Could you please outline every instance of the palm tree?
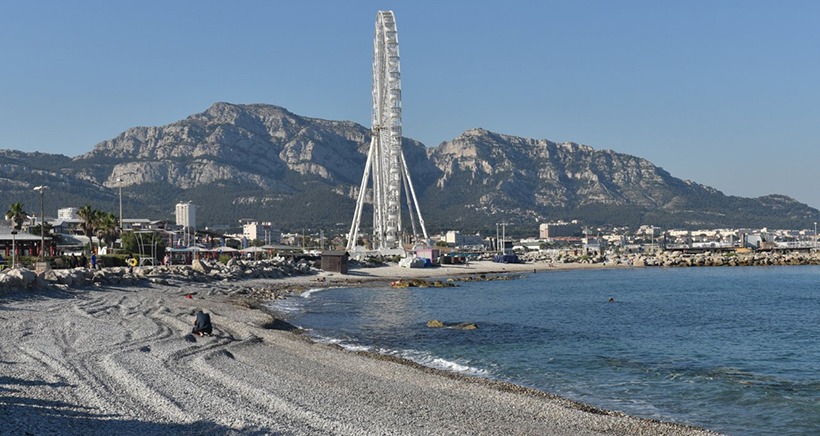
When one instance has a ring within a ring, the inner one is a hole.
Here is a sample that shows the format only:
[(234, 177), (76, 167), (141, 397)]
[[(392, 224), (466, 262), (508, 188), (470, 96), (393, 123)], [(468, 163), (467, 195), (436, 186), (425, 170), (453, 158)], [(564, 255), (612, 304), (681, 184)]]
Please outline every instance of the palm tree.
[(90, 204), (86, 204), (78, 210), (78, 215), (81, 220), (80, 227), (83, 231), (84, 235), (90, 239), (94, 234), (97, 227), (97, 212), (92, 208)]
[(114, 241), (116, 240), (118, 228), (118, 217), (112, 213), (108, 212), (102, 212), (98, 211), (97, 216), (98, 227), (96, 230), (97, 235), (100, 240), (105, 242), (106, 246), (112, 246)]
[(21, 229), (23, 222), (28, 218), (28, 213), (24, 211), (22, 203), (19, 202), (11, 204), (10, 209), (6, 212), (5, 217), (6, 219), (12, 221), (14, 229), (19, 230)]

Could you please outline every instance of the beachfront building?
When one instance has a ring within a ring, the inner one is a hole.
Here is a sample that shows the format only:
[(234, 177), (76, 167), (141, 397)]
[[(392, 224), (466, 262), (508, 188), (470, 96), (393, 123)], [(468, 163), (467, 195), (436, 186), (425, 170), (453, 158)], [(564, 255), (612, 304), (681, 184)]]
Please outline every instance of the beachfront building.
[(55, 220), (48, 221), (52, 228), (51, 232), (55, 234), (70, 235), (78, 235), (84, 233), (81, 228), (82, 221), (78, 218), (58, 218)]
[(480, 250), (483, 246), (483, 239), (480, 234), (474, 235), (465, 235), (456, 230), (446, 231), (444, 239), (448, 246), (461, 249), (473, 249)]
[[(11, 257), (30, 256), (34, 257), (40, 256), (41, 250), (41, 236), (28, 233), (29, 232), (15, 230), (12, 226), (0, 224), (0, 255), (4, 256), (9, 265)], [(45, 237), (47, 256), (53, 256), (55, 253), (55, 246), (51, 237)], [(14, 256), (11, 255), (14, 251)]]

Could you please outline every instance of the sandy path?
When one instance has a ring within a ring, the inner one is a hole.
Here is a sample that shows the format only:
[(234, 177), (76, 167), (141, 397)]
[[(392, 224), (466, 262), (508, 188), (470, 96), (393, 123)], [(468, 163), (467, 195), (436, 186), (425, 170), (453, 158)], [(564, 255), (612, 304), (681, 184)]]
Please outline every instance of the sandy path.
[[(268, 314), (229, 303), (229, 296), (238, 286), (219, 283), (134, 288), (111, 288), (6, 297), (0, 301), (0, 412), (1, 432), (8, 434), (358, 434), (696, 434), (696, 429), (653, 422), (615, 414), (587, 413), (571, 402), (504, 384), (455, 376), (311, 343), (296, 334), (263, 328), (271, 319)], [(199, 307), (212, 314), (216, 330), (213, 338), (195, 338), (189, 335), (192, 311)], [(183, 298), (186, 292), (194, 292), (194, 299)]]

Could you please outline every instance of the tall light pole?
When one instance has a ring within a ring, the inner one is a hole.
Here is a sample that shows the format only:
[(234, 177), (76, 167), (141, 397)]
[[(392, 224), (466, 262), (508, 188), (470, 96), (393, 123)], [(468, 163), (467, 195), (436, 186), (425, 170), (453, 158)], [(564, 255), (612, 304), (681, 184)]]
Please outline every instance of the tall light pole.
[(44, 192), (48, 187), (45, 185), (41, 185), (34, 188), (34, 190), (40, 192), (41, 202), (41, 224), (40, 222), (41, 230), (41, 259), (44, 263), (45, 259), (45, 251), (46, 253), (44, 238), (45, 221), (44, 220)]
[(11, 231), (12, 237), (12, 268), (16, 268), (16, 234), (18, 233), (16, 229), (12, 229)]
[(502, 223), (496, 223), (497, 229), (497, 241), (498, 239), (498, 226), (501, 226), (501, 236), (500, 247), (499, 247), (501, 251), (499, 252), (502, 254), (506, 254), (506, 246), (505, 241), (506, 243), (505, 227), (511, 223), (504, 222), (500, 222)]
[(818, 237), (817, 232), (817, 223), (815, 220), (814, 225), (814, 245), (815, 251), (817, 248), (817, 241)]
[(497, 223), (496, 224), (496, 244), (495, 242), (496, 248), (496, 252), (497, 254), (500, 253), (499, 226), (501, 224)]
[(123, 222), (122, 195), (122, 179), (117, 177), (117, 181), (119, 186), (119, 222), (120, 230), (122, 233), (123, 226)]
[(507, 254), (506, 251), (506, 243), (505, 228), (507, 223), (501, 223), (502, 227), (502, 254)]

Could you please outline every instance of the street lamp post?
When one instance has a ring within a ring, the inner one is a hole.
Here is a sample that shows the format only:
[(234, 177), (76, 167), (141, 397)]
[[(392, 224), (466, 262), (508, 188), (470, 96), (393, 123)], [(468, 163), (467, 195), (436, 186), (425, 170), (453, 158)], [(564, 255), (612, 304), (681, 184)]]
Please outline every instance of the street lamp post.
[(122, 196), (122, 181), (124, 181), (120, 178), (116, 178), (119, 186), (119, 222), (120, 232), (124, 231), (123, 230), (123, 217)]
[(12, 236), (12, 268), (16, 268), (16, 238), (17, 230), (13, 229), (12, 230), (11, 232)]
[(34, 190), (40, 192), (41, 202), (41, 224), (40, 222), (41, 230), (41, 260), (45, 262), (45, 254), (44, 229), (45, 229), (44, 224), (45, 224), (44, 219), (44, 192), (48, 187), (44, 185), (41, 185), (34, 188)]
[[(502, 222), (500, 223), (496, 223), (496, 229), (497, 253), (502, 254), (506, 254), (506, 246), (505, 241), (506, 243), (505, 227), (510, 224), (506, 222)], [(501, 235), (499, 241), (499, 225), (501, 228)]]
[(507, 254), (506, 251), (506, 240), (505, 231), (506, 223), (501, 223), (502, 227), (502, 254)]
[(495, 244), (496, 250), (495, 250), (498, 255), (499, 251), (499, 245), (500, 247), (499, 240), (499, 235), (500, 237), (499, 229), (499, 225), (500, 224), (496, 223), (496, 237)]
[(815, 251), (817, 248), (817, 241), (818, 237), (817, 232), (817, 223), (815, 220), (814, 225), (814, 245)]

